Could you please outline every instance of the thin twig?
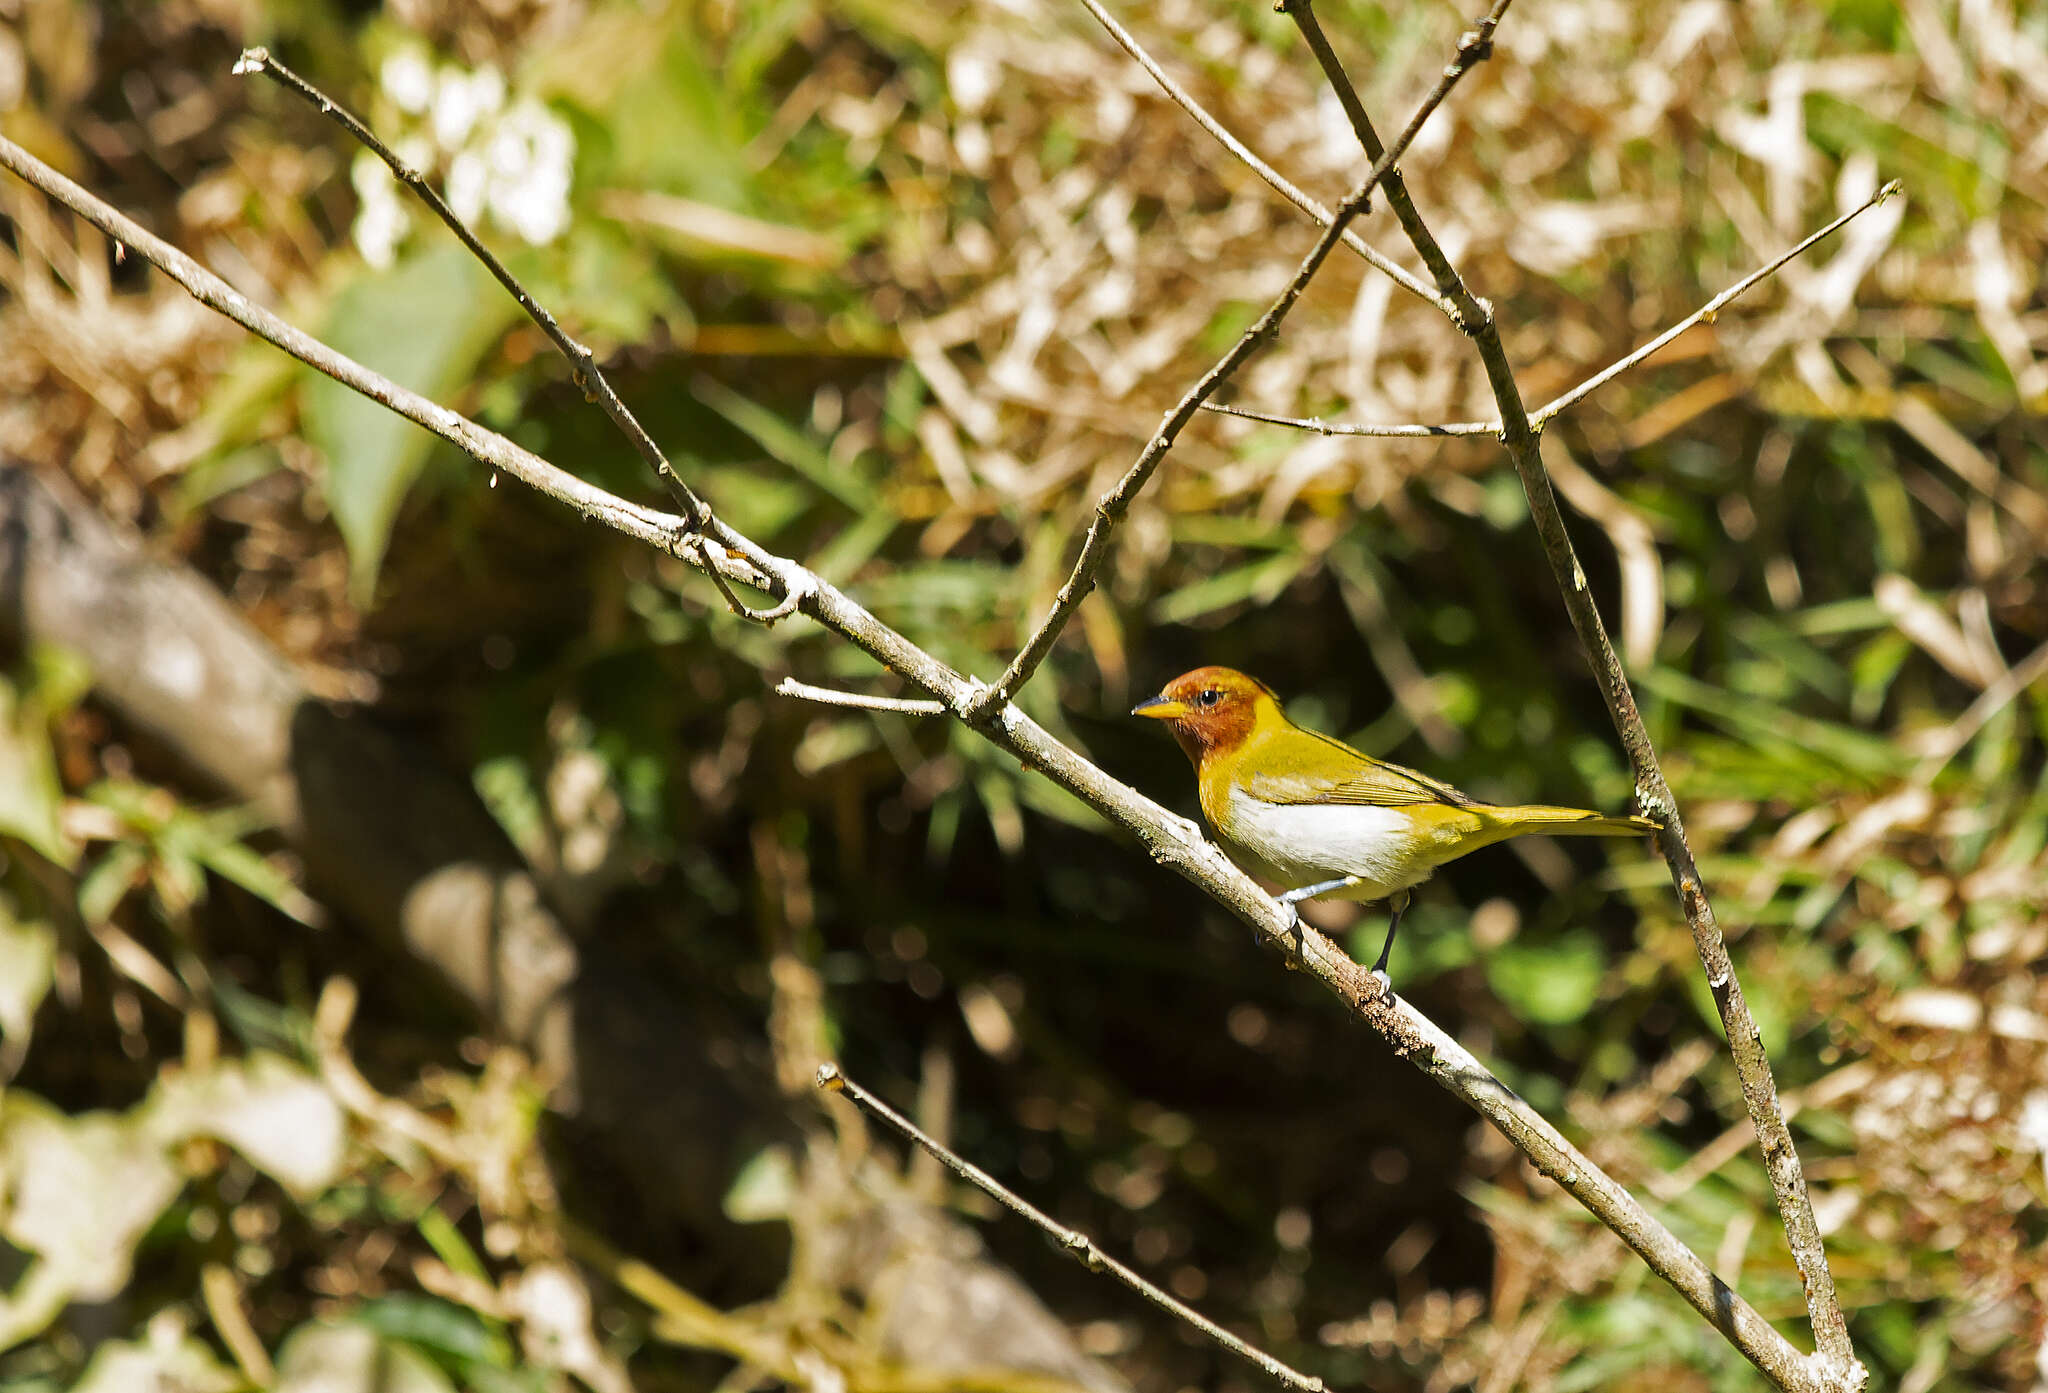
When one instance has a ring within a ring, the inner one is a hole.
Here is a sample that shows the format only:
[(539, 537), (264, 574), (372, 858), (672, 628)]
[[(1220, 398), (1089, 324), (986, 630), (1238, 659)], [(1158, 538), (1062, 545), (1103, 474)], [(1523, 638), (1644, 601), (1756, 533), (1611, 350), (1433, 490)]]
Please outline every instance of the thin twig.
[(666, 488), (675, 504), (694, 528), (701, 528), (710, 511), (699, 497), (684, 483), (599, 370), (590, 349), (564, 331), (549, 310), (539, 304), (458, 216), (421, 172), (413, 169), (355, 115), (270, 54), (266, 47), (244, 49), (232, 70), (237, 76), (258, 72), (314, 106), (383, 162), (400, 182), (409, 187), (491, 273), (569, 360), (578, 380), (619, 427)]
[[(1776, 1082), (1716, 920), (1671, 793), (1563, 521), (1529, 417), (1490, 308), (1469, 291), (1420, 217), (1400, 180), (1387, 180), (1387, 196), (1407, 235), (1444, 294), (1458, 307), (1457, 325), (1474, 340), (1501, 414), (1503, 443), (1522, 481), (1539, 537), (1634, 772), (1639, 802), (1662, 826), (1656, 841), (1667, 862), (1722, 1021), (1796, 1266), (1801, 1275), (1816, 1345), (1810, 1373), (1823, 1387), (1859, 1393), (1868, 1377), (1850, 1342), (1805, 1179), (1777, 1093)], [(1379, 158), (1380, 142), (1360, 99), (1306, 0), (1287, 0), (1286, 6), (1332, 85), (1368, 158)]]
[[(1155, 61), (1147, 50), (1096, 0), (1080, 1), (1133, 61), (1147, 72), (1175, 104), (1233, 155), (1319, 225), (1326, 226), (1334, 219), (1330, 210), (1281, 175), (1226, 128)], [(1342, 243), (1407, 291), (1448, 313), (1450, 305), (1429, 285), (1373, 248), (1354, 232), (1345, 231)]]
[(1862, 215), (1904, 191), (1901, 181), (1893, 180), (1880, 187), (1871, 197), (1818, 230), (1787, 251), (1728, 288), (1642, 346), (1534, 412), (1530, 417), (1531, 428), (1540, 431), (1552, 418), (1674, 341), (1678, 336), (1698, 323), (1712, 323), (1723, 308)]
[(814, 686), (791, 678), (783, 678), (775, 688), (779, 694), (808, 700), (828, 705), (916, 715), (934, 716), (948, 714), (944, 703), (932, 700), (889, 697)]
[[(1603, 1223), (1782, 1388), (1821, 1393), (1804, 1357), (1744, 1300), (1715, 1279), (1706, 1262), (1647, 1212), (1631, 1193), (1575, 1149), (1553, 1126), (1406, 1001), (1382, 994), (1378, 982), (1358, 963), (1278, 904), (1188, 821), (1107, 774), (1008, 703), (975, 729), (983, 738), (1087, 803), (1142, 842), (1153, 859), (1196, 885), (1278, 949), (1299, 955), (1300, 963), (1397, 1052), (1484, 1118)], [(813, 587), (804, 612), (866, 654), (958, 712), (980, 687), (890, 627), (834, 586), (747, 541), (744, 552), (697, 544), (677, 531), (680, 520), (619, 499), (342, 355), (249, 301), (196, 262), (1, 136), (0, 164), (141, 255), (203, 302), (304, 363), (379, 402), (459, 448), (489, 469), (513, 478), (626, 536), (741, 583), (765, 588), (771, 573), (792, 573)]]
[(979, 723), (1029, 681), (1095, 583), (1096, 574), (1106, 556), (1109, 536), (1184, 428), (1204, 403), (1279, 327), (1353, 219), (1365, 211), (1373, 191), (1385, 183), (1390, 192), (1400, 182), (1394, 164), (1465, 74), (1491, 54), (1491, 36), (1512, 0), (1496, 0), (1491, 12), (1462, 35), (1455, 55), (1391, 148), (1376, 156), (1367, 177), (1344, 200), (1282, 293), (1219, 361), (1184, 395), (1128, 472), (1098, 503), (1070, 576), (1057, 593), (1053, 606), (997, 682), (978, 693), (960, 712), (971, 723)]
[[(1490, 318), (1490, 311), (1473, 300), (1441, 249), (1422, 224), (1398, 170), (1384, 181), (1389, 202), (1409, 239), (1437, 284), (1438, 292), (1450, 302), (1449, 316), (1459, 329), (1469, 335), (1476, 333), (1480, 320)], [(1320, 27), (1309, 0), (1283, 0), (1279, 7), (1295, 21), (1324, 71), (1367, 156), (1376, 165), (1385, 158), (1383, 147), (1362, 103)], [(1492, 24), (1481, 34), (1469, 30), (1460, 40), (1461, 54), (1466, 43), (1475, 41), (1490, 53)], [(1497, 24), (1498, 10), (1491, 18)]]
[[(1539, 432), (1549, 421), (1602, 386), (1657, 353), (1695, 325), (1713, 322), (1721, 310), (1843, 227), (1902, 191), (1902, 184), (1895, 180), (1885, 185), (1863, 203), (1818, 230), (1764, 266), (1747, 275), (1653, 338), (1529, 415), (1530, 427)], [(1499, 436), (1504, 429), (1500, 420), (1430, 424), (1393, 424), (1326, 422), (1320, 418), (1301, 418), (1267, 413), (1231, 405), (1204, 402), (1202, 410), (1333, 437), (1412, 438)]]
[[(732, 546), (737, 539), (696, 492), (685, 483), (609, 383), (590, 349), (565, 331), (551, 313), (536, 300), (458, 216), (421, 172), (412, 169), (359, 118), (259, 46), (244, 50), (231, 71), (238, 75), (261, 73), (317, 108), (378, 158), (435, 213), (492, 274), (569, 361), (574, 379), (590, 399), (599, 404), (655, 475), (681, 512), (689, 531), (704, 533), (723, 545)], [(726, 578), (714, 568), (708, 573), (733, 614), (768, 627), (796, 611), (802, 595), (786, 593), (777, 605), (760, 610), (738, 599)]]
[(1920, 787), (1928, 787), (1941, 771), (1982, 729), (1989, 720), (2035, 683), (2048, 677), (2048, 642), (1992, 682), (1942, 734), (1940, 741), (1922, 760), (1915, 770), (1911, 782)]
[(1206, 403), (1203, 409), (1212, 413), (1333, 437), (1424, 438), (1499, 436), (1502, 428), (1500, 422), (1459, 422), (1435, 424), (1390, 424), (1327, 422), (1319, 418), (1301, 418), (1269, 413), (1227, 404)]
[(829, 1062), (818, 1067), (816, 1083), (820, 1089), (844, 1094), (864, 1110), (897, 1131), (942, 1164), (1048, 1234), (1064, 1252), (1092, 1271), (1105, 1272), (1165, 1311), (1186, 1322), (1218, 1344), (1254, 1364), (1279, 1381), (1307, 1393), (1325, 1393), (1326, 1384), (1319, 1378), (1307, 1376), (1222, 1328), (1105, 1252), (1086, 1235), (1057, 1222), (988, 1174), (938, 1142)]

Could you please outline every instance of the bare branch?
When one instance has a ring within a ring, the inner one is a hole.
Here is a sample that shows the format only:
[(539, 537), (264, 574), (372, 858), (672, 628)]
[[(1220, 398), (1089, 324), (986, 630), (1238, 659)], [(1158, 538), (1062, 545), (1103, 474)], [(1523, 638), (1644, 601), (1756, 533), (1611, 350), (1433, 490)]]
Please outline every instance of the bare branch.
[(1712, 323), (1722, 309), (1864, 213), (1875, 208), (1902, 192), (1902, 182), (1895, 180), (1882, 185), (1868, 200), (1816, 231), (1766, 265), (1731, 286), (1645, 344), (1533, 413), (1529, 419), (1532, 428), (1539, 431), (1548, 421), (1610, 381), (1661, 350), (1696, 323)]
[[(1284, 953), (1299, 953), (1299, 962), (1401, 1055), (1487, 1120), (1612, 1231), (1775, 1382), (1800, 1393), (1824, 1393), (1803, 1356), (1615, 1180), (1594, 1164), (1462, 1047), (1406, 1002), (1382, 993), (1371, 973), (1275, 901), (1186, 820), (1111, 777), (1006, 701), (974, 729), (985, 739), (1086, 802), (1144, 844), (1153, 859), (1191, 881)], [(200, 300), (310, 366), (378, 401), (463, 450), (488, 468), (518, 480), (588, 517), (704, 571), (763, 589), (779, 581), (806, 587), (798, 609), (960, 714), (983, 688), (884, 624), (835, 586), (741, 538), (741, 552), (686, 534), (682, 521), (617, 498), (345, 357), (250, 302), (196, 262), (0, 136), (0, 164), (143, 256)]]
[[(245, 49), (232, 69), (235, 74), (262, 73), (327, 115), (390, 168), (462, 241), (569, 360), (576, 383), (606, 412), (670, 495), (691, 531), (703, 532), (730, 548), (738, 540), (678, 474), (610, 385), (589, 348), (563, 330), (553, 315), (533, 298), (495, 255), (481, 242), (420, 172), (412, 169), (351, 112), (270, 55), (265, 47)], [(792, 591), (773, 607), (759, 610), (738, 599), (726, 577), (715, 568), (707, 572), (732, 613), (768, 627), (795, 611), (798, 598)]]
[[(1713, 322), (1723, 308), (1849, 223), (1902, 191), (1902, 184), (1895, 180), (1885, 185), (1863, 203), (1827, 224), (1763, 267), (1758, 268), (1650, 340), (1529, 415), (1530, 428), (1540, 432), (1549, 421), (1608, 382), (1651, 357), (1696, 324)], [(1300, 418), (1271, 414), (1229, 405), (1203, 403), (1203, 410), (1322, 435), (1385, 438), (1500, 436), (1504, 428), (1500, 421), (1433, 424), (1332, 423), (1316, 418)]]
[(865, 694), (815, 686), (790, 678), (783, 678), (775, 688), (779, 694), (839, 707), (866, 709), (915, 715), (936, 716), (947, 714), (949, 708), (943, 703), (935, 700), (898, 698)]
[[(1154, 60), (1146, 49), (1096, 0), (1080, 0), (1116, 43), (1157, 82), (1168, 97), (1231, 153), (1320, 226), (1329, 226), (1334, 216), (1330, 210), (1285, 178), (1228, 130)], [(1342, 238), (1344, 244), (1407, 291), (1448, 313), (1451, 305), (1424, 282), (1377, 251), (1354, 232), (1346, 231)]]
[(1053, 607), (999, 679), (970, 703), (962, 715), (976, 723), (1022, 688), (1048, 654), (1079, 605), (1094, 588), (1097, 573), (1105, 557), (1110, 534), (1185, 427), (1202, 405), (1278, 328), (1354, 218), (1366, 211), (1372, 192), (1384, 182), (1390, 191), (1400, 183), (1393, 165), (1465, 74), (1491, 54), (1491, 36), (1512, 0), (1496, 0), (1491, 11), (1461, 37), (1456, 54), (1391, 149), (1376, 155), (1370, 173), (1343, 202), (1283, 292), (1224, 356), (1181, 399), (1124, 477), (1099, 501), (1070, 577), (1058, 592)]
[(552, 314), (535, 300), (449, 206), (424, 175), (407, 164), (351, 112), (276, 59), (263, 46), (245, 49), (231, 70), (238, 75), (257, 73), (268, 77), (327, 116), (383, 162), (400, 182), (408, 186), (482, 263), (569, 360), (580, 384), (600, 404), (663, 483), (675, 503), (694, 528), (702, 528), (710, 510), (677, 474), (601, 373), (590, 350), (563, 330)]
[(844, 1094), (865, 1111), (879, 1119), (955, 1173), (1044, 1231), (1067, 1254), (1092, 1271), (1105, 1272), (1166, 1312), (1189, 1324), (1219, 1345), (1254, 1364), (1280, 1382), (1307, 1393), (1326, 1393), (1323, 1379), (1307, 1376), (1222, 1328), (1105, 1252), (1087, 1235), (1059, 1223), (989, 1175), (939, 1143), (829, 1062), (819, 1067), (816, 1080), (818, 1088)]
[(1448, 437), (1499, 436), (1502, 428), (1499, 422), (1463, 422), (1436, 424), (1385, 424), (1326, 422), (1318, 418), (1298, 418), (1272, 414), (1235, 406), (1209, 403), (1203, 409), (1216, 414), (1232, 416), (1266, 424), (1282, 426), (1324, 436), (1351, 436), (1381, 438), (1441, 438)]
[[(1806, 1183), (1753, 1016), (1742, 993), (1671, 793), (1561, 516), (1538, 446), (1537, 427), (1529, 417), (1489, 306), (1471, 294), (1422, 220), (1398, 177), (1387, 180), (1389, 201), (1415, 249), (1458, 312), (1457, 323), (1474, 341), (1501, 413), (1503, 443), (1521, 478), (1542, 545), (1636, 777), (1637, 796), (1644, 810), (1663, 823), (1656, 839), (1671, 874), (1720, 1015), (1796, 1266), (1802, 1278), (1816, 1345), (1809, 1376), (1827, 1388), (1859, 1393), (1869, 1378), (1851, 1346)], [(1332, 85), (1368, 158), (1380, 160), (1380, 142), (1362, 103), (1313, 13), (1311, 0), (1287, 0), (1286, 6)]]
[(731, 612), (742, 618), (771, 627), (776, 622), (794, 612), (795, 604), (792, 598), (786, 597), (771, 608), (762, 609), (751, 606), (740, 600), (720, 571), (714, 568), (707, 572)]

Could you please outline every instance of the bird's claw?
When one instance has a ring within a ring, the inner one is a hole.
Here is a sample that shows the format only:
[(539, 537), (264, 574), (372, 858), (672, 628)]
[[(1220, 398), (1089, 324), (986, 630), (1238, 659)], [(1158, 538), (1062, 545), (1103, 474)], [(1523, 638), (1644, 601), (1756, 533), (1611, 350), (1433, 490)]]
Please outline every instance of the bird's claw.
[(1379, 991), (1379, 996), (1384, 999), (1390, 999), (1392, 996), (1390, 976), (1384, 969), (1374, 969), (1370, 971), (1370, 975), (1377, 984)]
[(1298, 955), (1304, 950), (1305, 944), (1302, 920), (1296, 904), (1284, 897), (1278, 897), (1278, 901), (1286, 916), (1286, 923), (1281, 932), (1282, 936), (1291, 940), (1294, 952)]

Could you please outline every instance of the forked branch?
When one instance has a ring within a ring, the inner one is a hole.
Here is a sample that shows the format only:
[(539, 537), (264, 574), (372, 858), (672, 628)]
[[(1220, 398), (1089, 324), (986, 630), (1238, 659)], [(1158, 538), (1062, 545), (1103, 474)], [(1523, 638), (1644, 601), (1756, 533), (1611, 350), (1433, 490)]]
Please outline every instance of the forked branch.
[[(1278, 172), (1240, 140), (1165, 71), (1137, 39), (1096, 0), (1080, 0), (1083, 5), (1112, 38), (1192, 120), (1280, 194), (1319, 225), (1326, 226), (1333, 220), (1333, 213)], [(1353, 231), (1344, 232), (1343, 244), (1410, 293), (1448, 313), (1449, 304), (1431, 287), (1369, 245)]]
[[(1663, 825), (1655, 840), (1666, 860), (1719, 1011), (1796, 1266), (1804, 1284), (1816, 1347), (1813, 1375), (1828, 1388), (1856, 1393), (1868, 1375), (1853, 1353), (1804, 1176), (1753, 1016), (1749, 1011), (1687, 839), (1681, 817), (1564, 525), (1537, 443), (1538, 424), (1528, 414), (1489, 306), (1471, 294), (1426, 226), (1398, 178), (1387, 180), (1388, 199), (1441, 292), (1458, 308), (1456, 321), (1477, 347), (1501, 416), (1501, 438), (1523, 484), (1539, 537), (1635, 774), (1638, 799)], [(1286, 6), (1332, 85), (1368, 158), (1378, 162), (1382, 148), (1369, 116), (1313, 13), (1311, 0), (1287, 0)]]
[[(1008, 701), (973, 728), (989, 742), (1069, 791), (1144, 844), (1153, 859), (1182, 875), (1298, 962), (1401, 1055), (1474, 1110), (1617, 1235), (1776, 1384), (1799, 1393), (1827, 1393), (1804, 1356), (1633, 1197), (1457, 1043), (1406, 1002), (1384, 994), (1363, 967), (1272, 899), (1188, 822), (1110, 776), (1049, 733)], [(682, 520), (612, 496), (502, 437), (369, 370), (247, 300), (211, 272), (2, 137), (0, 164), (150, 261), (200, 300), (301, 361), (366, 395), (460, 448), (489, 469), (528, 485), (621, 533), (732, 582), (766, 589), (793, 587), (799, 610), (959, 714), (982, 688), (882, 622), (839, 589), (792, 561), (771, 555), (741, 536), (730, 548), (691, 534)]]
[[(1713, 296), (1710, 300), (1645, 343), (1528, 415), (1531, 428), (1540, 432), (1552, 419), (1617, 377), (1658, 353), (1695, 325), (1713, 322), (1724, 308), (1853, 221), (1902, 192), (1902, 183), (1892, 180), (1863, 202), (1825, 225), (1765, 265)], [(1385, 424), (1326, 422), (1318, 418), (1295, 418), (1210, 402), (1203, 405), (1207, 411), (1328, 436), (1351, 436), (1381, 438), (1420, 438), (1500, 435), (1504, 428), (1501, 420), (1431, 424)]]
[[(260, 47), (245, 49), (232, 69), (235, 74), (261, 73), (328, 116), (386, 165), (398, 180), (409, 187), (500, 283), (569, 361), (575, 379), (591, 400), (599, 404), (651, 470), (680, 511), (689, 531), (705, 534), (722, 547), (741, 550), (741, 540), (682, 479), (611, 386), (588, 347), (568, 334), (546, 308), (537, 302), (442, 198), (429, 180), (408, 165), (362, 121)], [(732, 613), (769, 627), (795, 611), (795, 597), (786, 591), (776, 605), (760, 610), (740, 600), (723, 575), (714, 570), (710, 575)]]
[(1165, 417), (1159, 430), (1121, 480), (1099, 500), (1072, 572), (1058, 592), (1051, 609), (995, 684), (983, 690), (961, 713), (971, 722), (977, 722), (1027, 684), (1081, 603), (1093, 589), (1112, 534), (1131, 503), (1200, 408), (1278, 328), (1355, 217), (1364, 212), (1375, 189), (1385, 184), (1391, 196), (1399, 181), (1395, 163), (1462, 78), (1491, 54), (1493, 33), (1513, 0), (1496, 0), (1491, 10), (1460, 38), (1455, 55), (1391, 148), (1375, 154), (1368, 176), (1340, 204), (1315, 245), (1283, 292), (1209, 371), (1204, 374)]

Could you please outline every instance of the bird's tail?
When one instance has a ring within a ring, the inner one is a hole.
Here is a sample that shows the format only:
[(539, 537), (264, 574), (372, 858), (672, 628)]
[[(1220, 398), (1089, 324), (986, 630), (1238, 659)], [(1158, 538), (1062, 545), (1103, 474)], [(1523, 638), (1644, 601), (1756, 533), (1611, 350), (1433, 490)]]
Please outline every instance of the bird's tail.
[(1502, 837), (1536, 834), (1559, 836), (1613, 836), (1646, 835), (1659, 830), (1660, 824), (1643, 816), (1608, 816), (1589, 810), (1543, 805), (1488, 807), (1482, 813), (1502, 827)]

